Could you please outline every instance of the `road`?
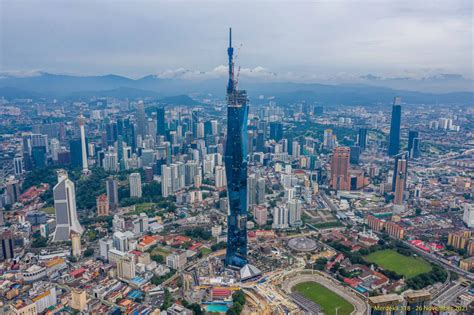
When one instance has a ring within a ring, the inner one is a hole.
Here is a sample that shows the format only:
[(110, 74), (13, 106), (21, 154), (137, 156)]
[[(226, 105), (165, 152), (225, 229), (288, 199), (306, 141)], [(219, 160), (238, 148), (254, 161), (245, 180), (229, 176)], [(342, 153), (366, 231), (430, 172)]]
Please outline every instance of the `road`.
[(413, 245), (408, 242), (404, 241), (403, 243), (409, 247), (418, 254), (424, 257), (428, 260), (437, 264), (441, 265), (446, 268), (446, 269), (457, 273), (469, 280), (474, 281), (474, 275), (471, 273), (461, 269), (461, 268), (452, 265), (446, 262), (439, 258), (435, 255), (431, 253), (428, 253), (420, 249)]

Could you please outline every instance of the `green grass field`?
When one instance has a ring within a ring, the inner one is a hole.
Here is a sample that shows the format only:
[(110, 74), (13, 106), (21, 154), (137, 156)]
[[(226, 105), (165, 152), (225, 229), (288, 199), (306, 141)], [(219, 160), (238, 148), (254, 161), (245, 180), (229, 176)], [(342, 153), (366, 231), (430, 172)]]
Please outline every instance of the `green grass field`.
[(161, 247), (156, 247), (151, 251), (150, 255), (160, 255), (166, 258), (171, 252)]
[(135, 207), (135, 211), (137, 212), (149, 210), (153, 208), (154, 204), (150, 202), (146, 202), (144, 203), (136, 204)]
[(336, 308), (337, 310), (337, 315), (349, 315), (355, 308), (347, 301), (332, 291), (320, 284), (315, 282), (304, 282), (299, 284), (292, 288), (292, 290), (297, 292), (321, 306), (325, 314), (330, 315), (336, 315)]
[(421, 258), (417, 257), (409, 256), (405, 256), (393, 250), (389, 249), (385, 249), (385, 250), (374, 252), (364, 257), (367, 262), (374, 263), (385, 269), (392, 271), (407, 278), (411, 278), (416, 276), (420, 274), (430, 272), (432, 268), (430, 264)]

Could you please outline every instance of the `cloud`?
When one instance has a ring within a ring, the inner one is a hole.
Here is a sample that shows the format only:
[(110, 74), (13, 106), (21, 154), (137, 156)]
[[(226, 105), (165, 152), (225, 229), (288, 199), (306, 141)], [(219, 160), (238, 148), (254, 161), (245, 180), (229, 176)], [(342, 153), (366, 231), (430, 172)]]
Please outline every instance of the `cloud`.
[[(224, 65), (219, 65), (208, 71), (199, 71), (180, 68), (173, 70), (168, 70), (160, 72), (154, 76), (158, 78), (169, 79), (192, 79), (190, 80), (199, 79), (208, 79), (223, 78), (228, 76), (228, 66)], [(253, 68), (245, 68), (236, 66), (235, 69), (235, 75), (239, 74), (240, 77), (252, 78), (265, 79), (269, 79), (276, 78), (277, 74), (261, 66), (257, 66)]]
[[(335, 78), (345, 75), (353, 79), (370, 72), (384, 77), (395, 76), (400, 72), (422, 73), (435, 68), (437, 73), (458, 73), (472, 78), (473, 28), (473, 0), (430, 1), (414, 0), (262, 1), (201, 1), (139, 0), (135, 1), (85, 0), (60, 1), (56, 0), (1, 0), (0, 5), (0, 69), (42, 69), (49, 72), (88, 75), (114, 73), (134, 77), (157, 73), (164, 77), (200, 78), (225, 75), (226, 69), (214, 66), (226, 63), (227, 27), (233, 26), (235, 47), (242, 43), (238, 64), (242, 65), (241, 75), (251, 78), (265, 78), (269, 80)], [(189, 69), (211, 69), (203, 72)]]

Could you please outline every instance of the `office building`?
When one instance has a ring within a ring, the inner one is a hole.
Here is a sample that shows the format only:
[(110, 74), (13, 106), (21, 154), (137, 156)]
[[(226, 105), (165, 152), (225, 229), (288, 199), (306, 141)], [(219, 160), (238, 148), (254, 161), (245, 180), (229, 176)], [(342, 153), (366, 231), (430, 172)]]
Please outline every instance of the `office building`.
[(100, 257), (105, 260), (108, 260), (108, 254), (109, 250), (114, 248), (113, 245), (113, 240), (109, 238), (103, 238), (99, 240), (99, 257)]
[(13, 161), (14, 169), (14, 173), (17, 177), (18, 176), (23, 174), (25, 170), (24, 167), (23, 158), (21, 157), (15, 157)]
[(405, 157), (402, 157), (397, 160), (397, 167), (395, 177), (395, 187), (394, 202), (392, 202), (396, 205), (403, 205), (405, 188), (406, 187), (407, 165), (407, 161)]
[(147, 133), (146, 132), (146, 122), (145, 109), (143, 101), (139, 101), (136, 106), (137, 108), (136, 112), (137, 118), (137, 137), (138, 135), (142, 137), (142, 139), (145, 139)]
[(187, 256), (185, 251), (181, 251), (183, 252), (176, 252), (171, 254), (166, 257), (166, 265), (170, 268), (177, 270), (182, 270), (186, 264), (187, 262)]
[(1, 244), (0, 253), (0, 260), (2, 261), (15, 258), (14, 257), (14, 250), (13, 233), (8, 230), (4, 230), (0, 235), (0, 246)]
[(12, 176), (7, 179), (5, 186), (6, 190), (7, 202), (7, 204), (12, 204), (16, 203), (19, 199), (20, 195), (20, 186), (19, 181)]
[(166, 128), (165, 113), (165, 109), (164, 107), (160, 107), (158, 108), (157, 109), (156, 115), (157, 119), (157, 136), (164, 136), (166, 133)]
[(126, 280), (130, 280), (136, 276), (136, 269), (135, 260), (132, 254), (127, 254), (118, 261), (117, 266), (117, 274), (118, 278)]
[(118, 207), (119, 203), (118, 188), (118, 183), (116, 179), (112, 177), (109, 177), (106, 181), (106, 187), (107, 197), (109, 205), (109, 210), (114, 210)]
[(356, 165), (359, 164), (360, 156), (361, 152), (361, 148), (358, 146), (351, 146), (350, 149), (350, 164)]
[(78, 118), (78, 122), (80, 130), (81, 149), (81, 153), (82, 169), (83, 174), (87, 174), (89, 173), (88, 166), (87, 151), (87, 147), (85, 131), (85, 117), (81, 114)]
[(37, 169), (41, 169), (45, 168), (47, 163), (46, 148), (45, 146), (36, 146), (31, 148), (31, 155), (34, 168)]
[(277, 142), (279, 142), (283, 137), (283, 127), (282, 123), (278, 122), (271, 122), (270, 125), (270, 137), (268, 137), (272, 140), (274, 140)]
[(130, 197), (141, 198), (142, 196), (142, 188), (141, 177), (140, 173), (133, 173), (129, 175), (130, 191)]
[(331, 160), (331, 173), (330, 188), (337, 190), (350, 190), (349, 162), (350, 158), (350, 149), (347, 147), (338, 147), (333, 150), (333, 154)]
[(362, 151), (366, 149), (368, 140), (367, 135), (367, 129), (365, 128), (360, 128), (358, 134), (358, 139), (357, 143), (360, 148)]
[[(84, 165), (83, 158), (86, 157), (86, 162), (84, 163), (87, 163), (87, 151), (85, 155), (83, 153), (82, 139), (80, 138), (76, 138), (78, 139), (71, 139), (69, 143), (70, 147), (71, 165), (77, 167), (83, 167)], [(88, 145), (86, 144), (84, 150), (87, 150)], [(87, 144), (87, 139), (85, 139), (85, 140)]]
[(409, 131), (408, 138), (408, 145), (407, 149), (410, 158), (418, 158), (420, 155), (420, 143), (419, 132), (417, 131)]
[(119, 251), (123, 252), (127, 252), (129, 249), (129, 240), (128, 235), (126, 232), (116, 231), (113, 235), (113, 247)]
[(241, 267), (247, 264), (247, 207), (246, 203), (247, 191), (247, 152), (246, 143), (242, 136), (247, 134), (248, 102), (246, 90), (238, 90), (235, 82), (232, 41), (232, 34), (230, 29), (228, 55), (229, 61), (228, 65), (229, 69), (229, 77), (227, 89), (227, 135), (225, 147), (225, 156), (224, 156), (227, 186), (229, 208), (227, 222), (228, 226), (227, 247), (225, 263), (232, 266)]
[(392, 108), (391, 122), (389, 140), (388, 155), (393, 156), (398, 154), (400, 149), (400, 140), (401, 118), (401, 97), (395, 97)]
[(67, 172), (63, 170), (58, 170), (58, 182), (53, 189), (54, 203), (56, 218), (56, 229), (53, 238), (54, 241), (65, 241), (70, 240), (71, 231), (82, 235), (83, 229), (78, 220), (77, 213), (75, 195), (75, 185), (70, 179), (69, 181)]

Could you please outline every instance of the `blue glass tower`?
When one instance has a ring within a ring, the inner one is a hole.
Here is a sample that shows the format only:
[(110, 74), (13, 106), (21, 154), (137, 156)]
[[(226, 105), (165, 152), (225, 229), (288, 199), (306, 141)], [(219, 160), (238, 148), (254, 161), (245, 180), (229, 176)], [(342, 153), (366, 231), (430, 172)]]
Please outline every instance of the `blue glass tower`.
[(227, 137), (226, 141), (224, 159), (226, 174), (229, 207), (228, 218), (228, 230), (227, 249), (225, 263), (228, 266), (243, 267), (247, 262), (247, 230), (246, 226), (247, 220), (247, 150), (245, 141), (247, 132), (248, 102), (246, 91), (237, 89), (237, 83), (234, 77), (234, 67), (232, 41), (232, 33), (230, 28), (229, 33), (229, 47), (227, 51), (229, 60), (229, 78), (227, 88)]
[(395, 97), (392, 109), (392, 113), (390, 130), (389, 141), (388, 156), (394, 156), (398, 154), (400, 149), (400, 139), (401, 117), (401, 97)]

